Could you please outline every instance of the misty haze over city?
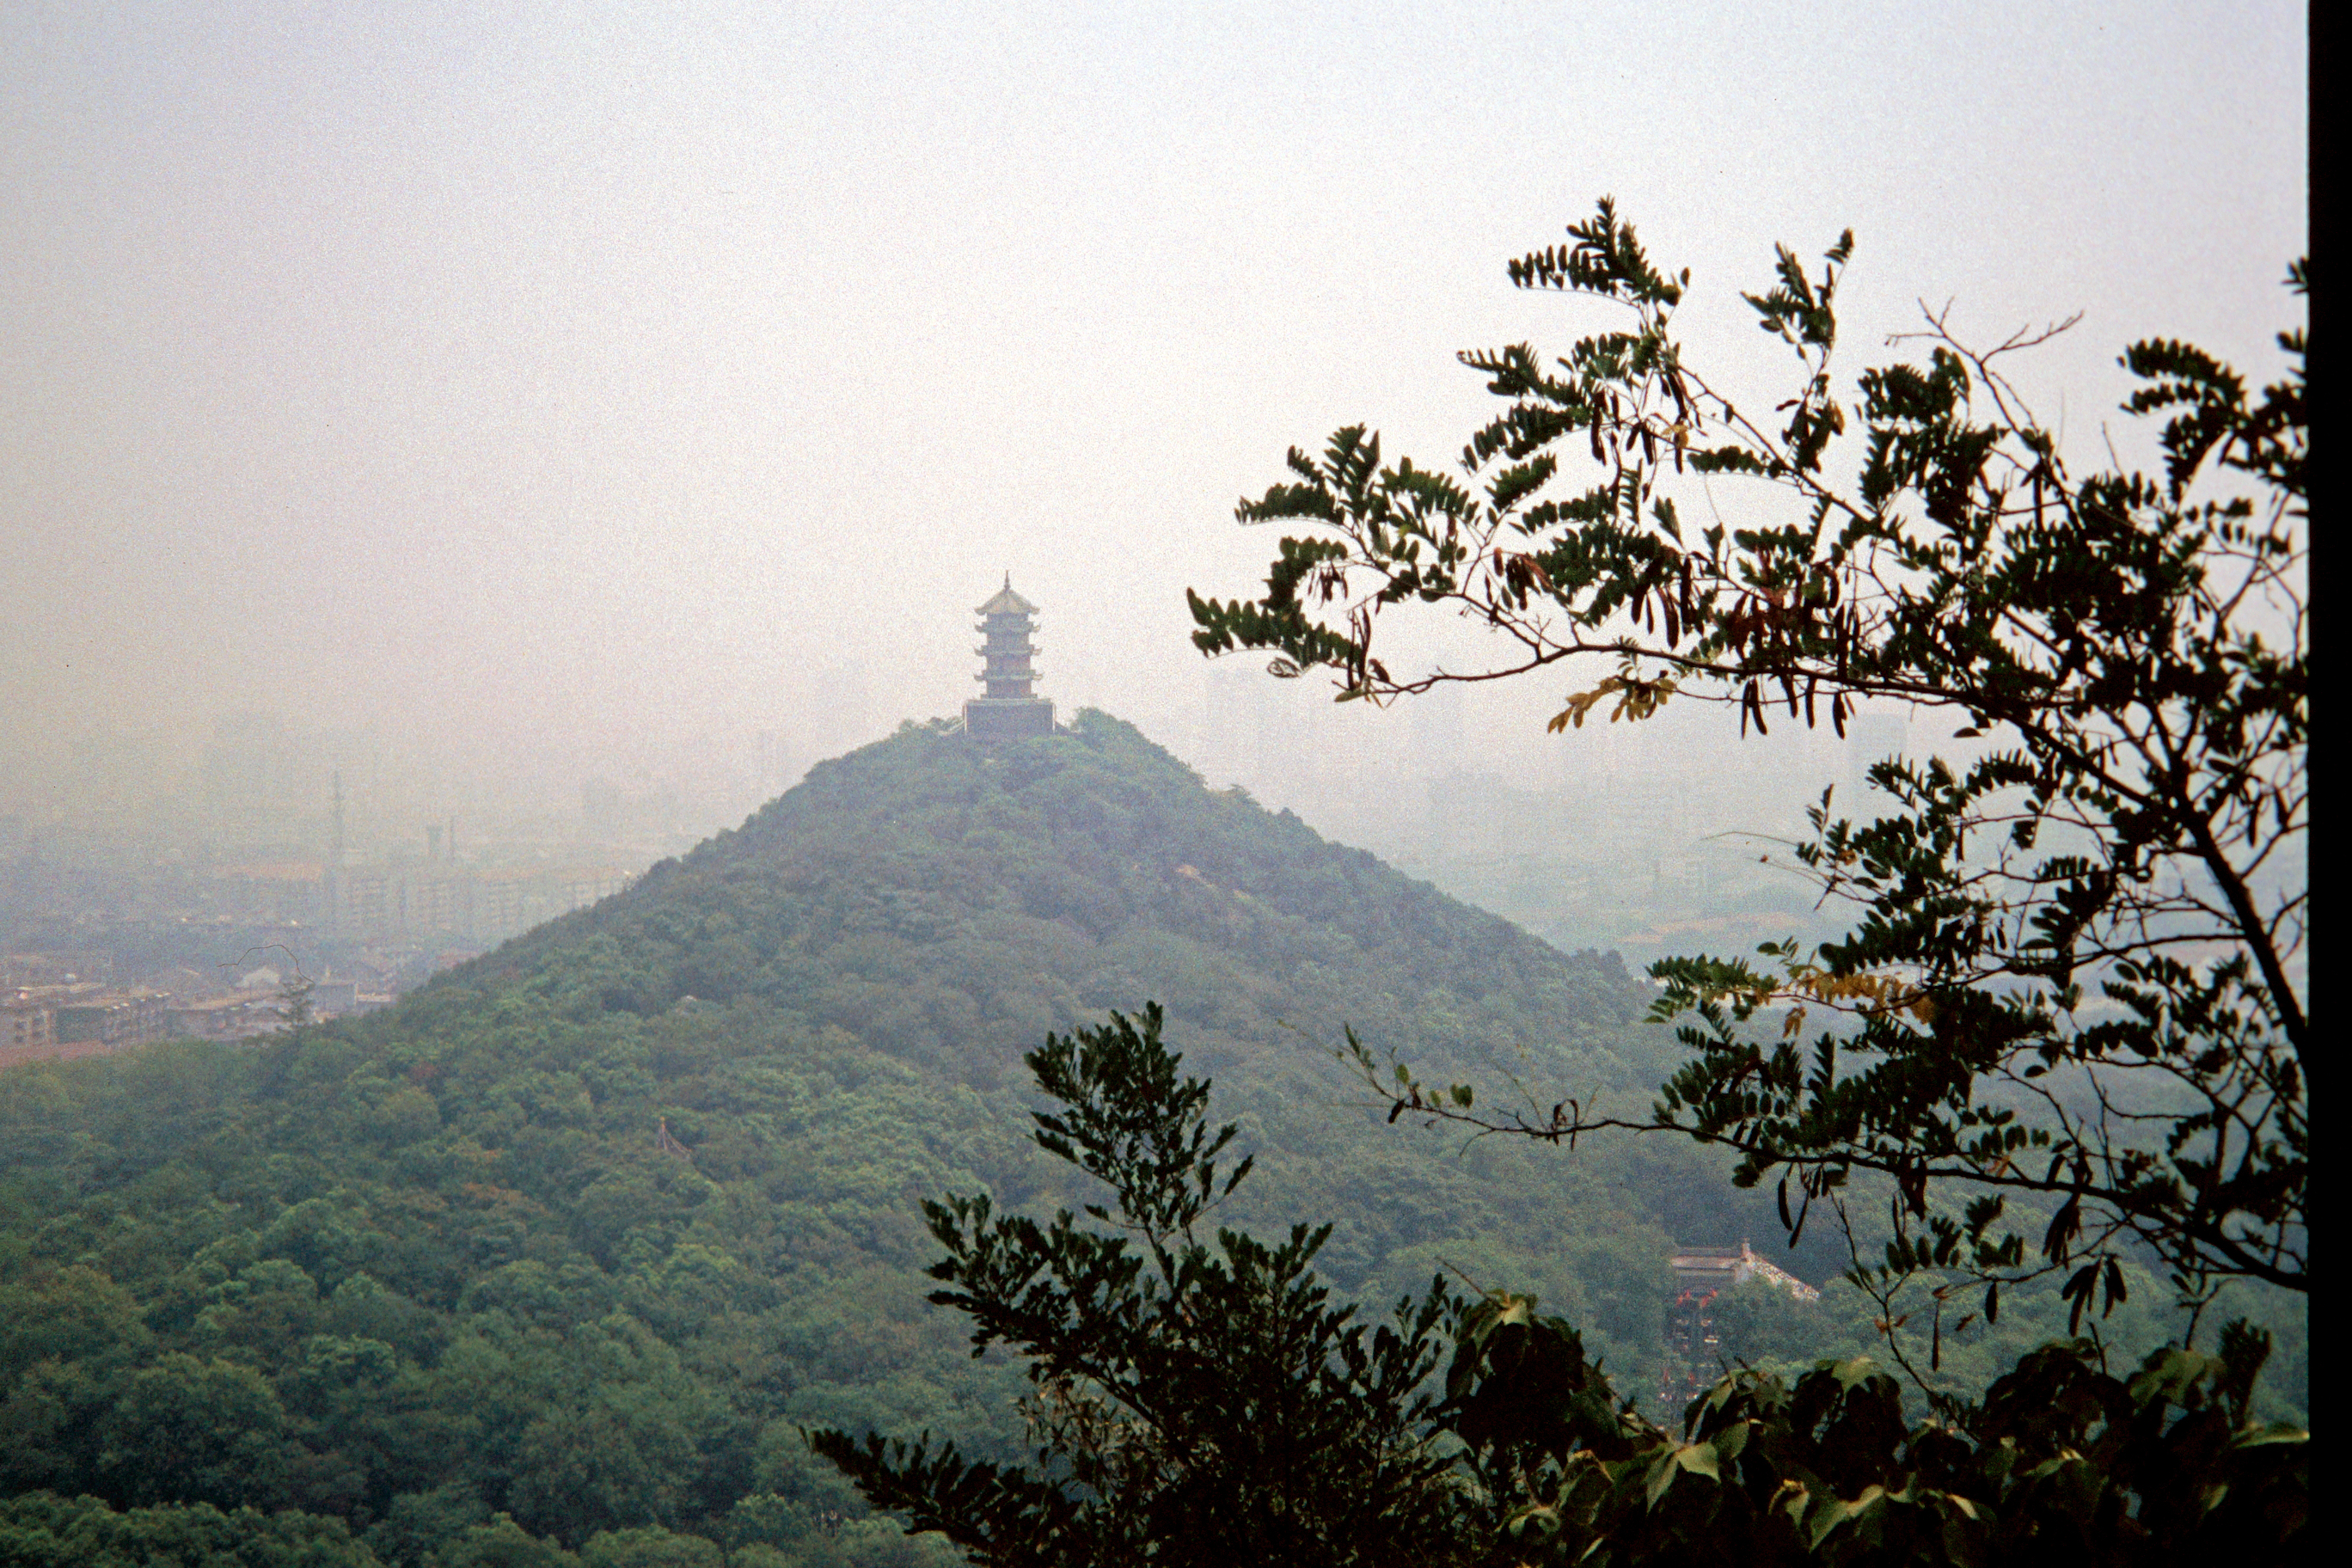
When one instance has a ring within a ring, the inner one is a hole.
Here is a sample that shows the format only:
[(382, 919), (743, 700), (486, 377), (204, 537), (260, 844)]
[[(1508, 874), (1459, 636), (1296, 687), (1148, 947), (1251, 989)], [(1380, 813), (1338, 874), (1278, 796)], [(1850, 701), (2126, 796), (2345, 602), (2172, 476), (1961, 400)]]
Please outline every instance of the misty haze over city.
[[(1588, 330), (1595, 306), (1513, 291), (1501, 259), (1546, 242), (1605, 191), (1698, 283), (1680, 322), (1768, 393), (1780, 374), (1738, 304), (1782, 240), (1809, 254), (1851, 225), (1859, 243), (1841, 307), (1856, 353), (1916, 324), (1922, 290), (1975, 336), (2084, 313), (2020, 374), (2073, 444), (2096, 442), (2123, 386), (2115, 345), (2156, 331), (2266, 363), (2274, 273), (2302, 242), (2302, 41), (2293, 11), (1981, 8), (1928, 18), (1871, 9), (1471, 5), (1138, 13), (1123, 7), (477, 6), (31, 5), (6, 16), (5, 419), (0, 433), (9, 617), (0, 635), (0, 858), (47, 868), (13, 885), (11, 920), (223, 903), (262, 912), (301, 867), (425, 864), (545, 883), (474, 939), (593, 893), (741, 817), (816, 762), (956, 708), (973, 689), (971, 608), (1006, 575), (1040, 607), (1044, 695), (1126, 717), (1203, 772), (1560, 941), (1651, 952), (1663, 931), (1748, 940), (1801, 918), (1807, 894), (1726, 833), (1789, 834), (1819, 787), (1951, 723), (1888, 709), (1846, 741), (1786, 728), (1735, 744), (1710, 713), (1547, 735), (1567, 682), (1538, 679), (1375, 710), (1192, 651), (1182, 591), (1248, 592), (1271, 541), (1232, 523), (1231, 500), (1278, 479), (1283, 451), (1360, 419), (1424, 462), (1445, 462), (1489, 400), (1454, 352)], [(1477, 655), (1467, 630), (1402, 652), (1437, 665)]]

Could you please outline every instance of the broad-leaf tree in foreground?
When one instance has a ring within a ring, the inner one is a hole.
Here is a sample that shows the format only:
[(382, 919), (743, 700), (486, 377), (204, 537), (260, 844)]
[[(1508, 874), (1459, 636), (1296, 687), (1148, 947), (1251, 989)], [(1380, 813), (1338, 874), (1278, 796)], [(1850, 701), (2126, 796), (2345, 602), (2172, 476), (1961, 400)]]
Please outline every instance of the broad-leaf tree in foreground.
[[(1909, 346), (1925, 355), (1843, 379), (1832, 361), (1847, 235), (1813, 274), (1783, 247), (1771, 288), (1746, 299), (1798, 362), (1790, 395), (1768, 415), (1733, 405), (1675, 338), (1672, 316), (1689, 281), (1658, 268), (1607, 201), (1561, 245), (1512, 263), (1515, 283), (1601, 300), (1624, 319), (1549, 363), (1528, 346), (1462, 355), (1507, 405), (1465, 447), (1465, 481), (1382, 455), (1377, 437), (1349, 427), (1238, 515), (1292, 526), (1256, 601), (1191, 597), (1203, 651), (1271, 650), (1275, 674), (1334, 671), (1343, 698), (1381, 700), (1449, 682), (1587, 669), (1552, 728), (1648, 717), (1668, 701), (1722, 703), (1744, 732), (1782, 721), (1843, 728), (1858, 702), (1900, 702), (1949, 717), (1971, 760), (1880, 763), (1874, 821), (1846, 819), (1825, 792), (1800, 859), (1827, 892), (1860, 906), (1850, 933), (1811, 952), (1769, 943), (1756, 959), (1680, 958), (1654, 967), (1691, 1055), (1645, 1118), (1602, 1115), (1573, 1100), (1499, 1115), (1356, 1059), (1402, 1108), (1554, 1140), (1608, 1125), (1673, 1129), (1738, 1151), (1742, 1184), (1775, 1180), (1792, 1231), (1817, 1199), (1843, 1205), (1853, 1173), (1879, 1173), (1895, 1194), (1885, 1267), (1856, 1272), (1884, 1291), (1924, 1273), (1978, 1281), (1990, 1317), (2005, 1281), (2061, 1269), (2075, 1312), (2124, 1290), (2119, 1257), (2152, 1252), (2191, 1303), (2234, 1278), (2306, 1289), (2307, 529), (2304, 332), (2282, 334), (2288, 372), (2260, 390), (2198, 348), (2156, 340), (2130, 347), (2131, 413), (2161, 417), (2162, 474), (2076, 473), (2002, 371), (2047, 331), (1971, 351), (1932, 316)], [(1453, 609), (1499, 634), (1490, 665), (1400, 671), (1382, 658), (1383, 616)]]
[(1377, 1327), (1331, 1300), (1309, 1267), (1330, 1230), (1299, 1226), (1276, 1246), (1224, 1227), (1203, 1236), (1203, 1217), (1248, 1174), (1246, 1158), (1220, 1179), (1216, 1163), (1235, 1130), (1206, 1128), (1207, 1083), (1175, 1076), (1180, 1058), (1160, 1044), (1161, 1009), (1149, 1005), (1139, 1017), (1049, 1039), (1025, 1060), (1062, 1110), (1038, 1115), (1037, 1143), (1103, 1182), (1115, 1202), (1041, 1224), (971, 1195), (925, 1205), (931, 1230), (948, 1255), (929, 1271), (947, 1286), (930, 1298), (973, 1319), (975, 1354), (1001, 1343), (1024, 1357), (1034, 1390), (1026, 1410), (1039, 1457), (1035, 1469), (966, 1460), (954, 1447), (812, 1433), (812, 1447), (845, 1469), (875, 1505), (907, 1515), (910, 1530), (941, 1530), (976, 1563), (1013, 1564), (1176, 1563), (1440, 1563), (1470, 1537), (1432, 1417), (1436, 1396), (1425, 1389), (1455, 1304), (1440, 1284)]
[[(1060, 1568), (1145, 1563), (1294, 1565), (1699, 1565), (2048, 1563), (2121, 1566), (2214, 1556), (2272, 1561), (2297, 1546), (2308, 1514), (2307, 1433), (2251, 1422), (2248, 1406), (2268, 1342), (2233, 1324), (2213, 1355), (2166, 1346), (2125, 1380), (2087, 1341), (2050, 1345), (2027, 1356), (1975, 1403), (1915, 1423), (1894, 1380), (1865, 1359), (1822, 1362), (1789, 1382), (1749, 1369), (1727, 1376), (1692, 1407), (1678, 1436), (1622, 1402), (1573, 1328), (1508, 1291), (1454, 1299), (1440, 1283), (1375, 1328), (1318, 1283), (1308, 1267), (1328, 1227), (1271, 1247), (1227, 1229), (1207, 1243), (1198, 1224), (1248, 1171), (1217, 1172), (1234, 1129), (1207, 1130), (1205, 1082), (1178, 1078), (1156, 1009), (1049, 1042), (1027, 1060), (1060, 1110), (1038, 1116), (1040, 1145), (1101, 1179), (1116, 1200), (1043, 1225), (967, 1196), (928, 1207), (945, 1250), (934, 1300), (971, 1318), (975, 1349), (1005, 1344), (1028, 1363), (1035, 1465), (974, 1463), (950, 1445), (817, 1431), (810, 1441), (911, 1531), (941, 1531), (976, 1563)], [(1454, 1342), (1443, 1381), (1441, 1323)]]

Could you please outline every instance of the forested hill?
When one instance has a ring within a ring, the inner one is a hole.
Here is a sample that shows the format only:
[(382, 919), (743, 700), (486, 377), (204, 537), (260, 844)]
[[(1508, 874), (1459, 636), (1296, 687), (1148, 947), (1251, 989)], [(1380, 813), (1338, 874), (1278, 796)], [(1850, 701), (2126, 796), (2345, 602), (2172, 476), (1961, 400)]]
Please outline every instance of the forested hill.
[[(920, 1200), (955, 1189), (1041, 1208), (1074, 1196), (1026, 1136), (1034, 1099), (1019, 1058), (1056, 1031), (1155, 999), (1260, 1167), (1222, 1217), (1265, 1230), (1333, 1220), (1324, 1271), (1344, 1289), (1391, 1300), (1442, 1267), (1545, 1295), (1635, 1388), (1656, 1364), (1668, 1246), (1770, 1232), (1683, 1145), (1562, 1151), (1458, 1142), (1379, 1123), (1328, 1052), (1343, 1025), (1437, 1070), (1580, 1092), (1654, 1085), (1665, 1031), (1636, 1023), (1647, 989), (1603, 955), (1566, 955), (1198, 777), (1123, 723), (1089, 712), (1069, 732), (992, 750), (920, 726), (827, 764), (750, 821), (611, 899), (459, 968), (383, 1014), (247, 1047), (188, 1044), (0, 1074), (0, 1537), (94, 1540), (92, 1516), (34, 1494), (89, 1495), (119, 1509), (202, 1503), (320, 1515), (247, 1560), (328, 1549), (415, 1568), (559, 1568), (575, 1552), (595, 1568), (896, 1561), (923, 1550), (857, 1511), (797, 1435), (814, 1423), (951, 1433), (984, 1453), (1020, 1442), (1015, 1370), (966, 1355), (958, 1320), (926, 1304)], [(186, 1513), (110, 1516), (116, 1534), (198, 1530)]]
[(942, 728), (905, 727), (892, 739), (814, 768), (803, 784), (682, 859), (656, 866), (630, 893), (540, 929), (437, 984), (476, 996), (520, 984), (564, 1005), (654, 1017), (678, 1005), (759, 1004), (803, 1026), (837, 1026), (892, 1057), (987, 1086), (1052, 1030), (1155, 997), (1192, 1030), (1193, 1062), (1221, 1075), (1270, 1046), (1300, 1056), (1284, 1018), (1329, 1040), (1343, 1018), (1381, 1041), (1522, 1066), (1521, 1052), (1628, 1087), (1654, 1082), (1653, 1062), (1631, 1072), (1615, 1049), (1649, 994), (1612, 955), (1565, 956), (1511, 925), (1397, 873), (1369, 854), (1328, 843), (1290, 813), (1268, 814), (1238, 791), (1221, 793), (1123, 721), (1087, 710), (1070, 732), (1012, 747), (982, 748)]

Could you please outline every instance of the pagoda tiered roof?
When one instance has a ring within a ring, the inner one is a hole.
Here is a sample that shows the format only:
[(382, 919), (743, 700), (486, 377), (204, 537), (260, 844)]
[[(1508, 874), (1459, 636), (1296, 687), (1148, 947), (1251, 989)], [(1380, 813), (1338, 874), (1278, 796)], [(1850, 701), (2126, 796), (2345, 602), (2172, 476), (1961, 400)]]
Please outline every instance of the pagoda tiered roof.
[(1013, 590), (1007, 572), (1003, 586), (999, 593), (976, 609), (976, 613), (984, 616), (1028, 616), (1036, 614), (1037, 606), (1024, 598)]

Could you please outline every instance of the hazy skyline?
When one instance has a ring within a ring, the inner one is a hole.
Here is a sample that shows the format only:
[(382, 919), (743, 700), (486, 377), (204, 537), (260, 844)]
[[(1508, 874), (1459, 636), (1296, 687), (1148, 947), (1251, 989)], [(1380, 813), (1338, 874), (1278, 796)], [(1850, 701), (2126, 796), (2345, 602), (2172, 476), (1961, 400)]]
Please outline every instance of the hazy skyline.
[[(1182, 589), (1247, 592), (1273, 539), (1233, 525), (1232, 500), (1277, 479), (1284, 449), (1360, 419), (1423, 461), (1448, 461), (1488, 400), (1454, 351), (1525, 339), (1555, 350), (1597, 319), (1586, 305), (1513, 292), (1502, 267), (1612, 193), (1660, 260), (1695, 271), (1682, 331), (1701, 359), (1775, 396), (1786, 374), (1740, 303), (1783, 240), (1809, 258), (1853, 227), (1842, 339), (1853, 369), (1934, 299), (1973, 338), (2084, 312), (2022, 377), (2078, 451), (2116, 417), (2119, 347), (2140, 335), (2184, 336), (2262, 374), (2291, 307), (2278, 279), (2305, 242), (2305, 20), (2300, 7), (1514, 5), (1265, 7), (662, 5), (50, 5), (21, 0), (0, 16), (0, 513), (6, 521), (0, 809), (53, 802), (115, 755), (184, 771), (223, 716), (260, 709), (304, 728), (358, 732), (439, 775), (575, 799), (583, 777), (731, 778), (774, 731), (804, 763), (955, 706), (973, 689), (970, 611), (1008, 572), (1042, 614), (1044, 694), (1118, 712), (1184, 752), (1210, 731), (1213, 686), (1188, 643)], [(1540, 724), (1559, 681), (1470, 699), (1460, 734), (1505, 777), (1556, 775)], [(1411, 751), (1408, 717), (1323, 711), (1318, 689), (1265, 696), (1315, 736), (1357, 723)]]

